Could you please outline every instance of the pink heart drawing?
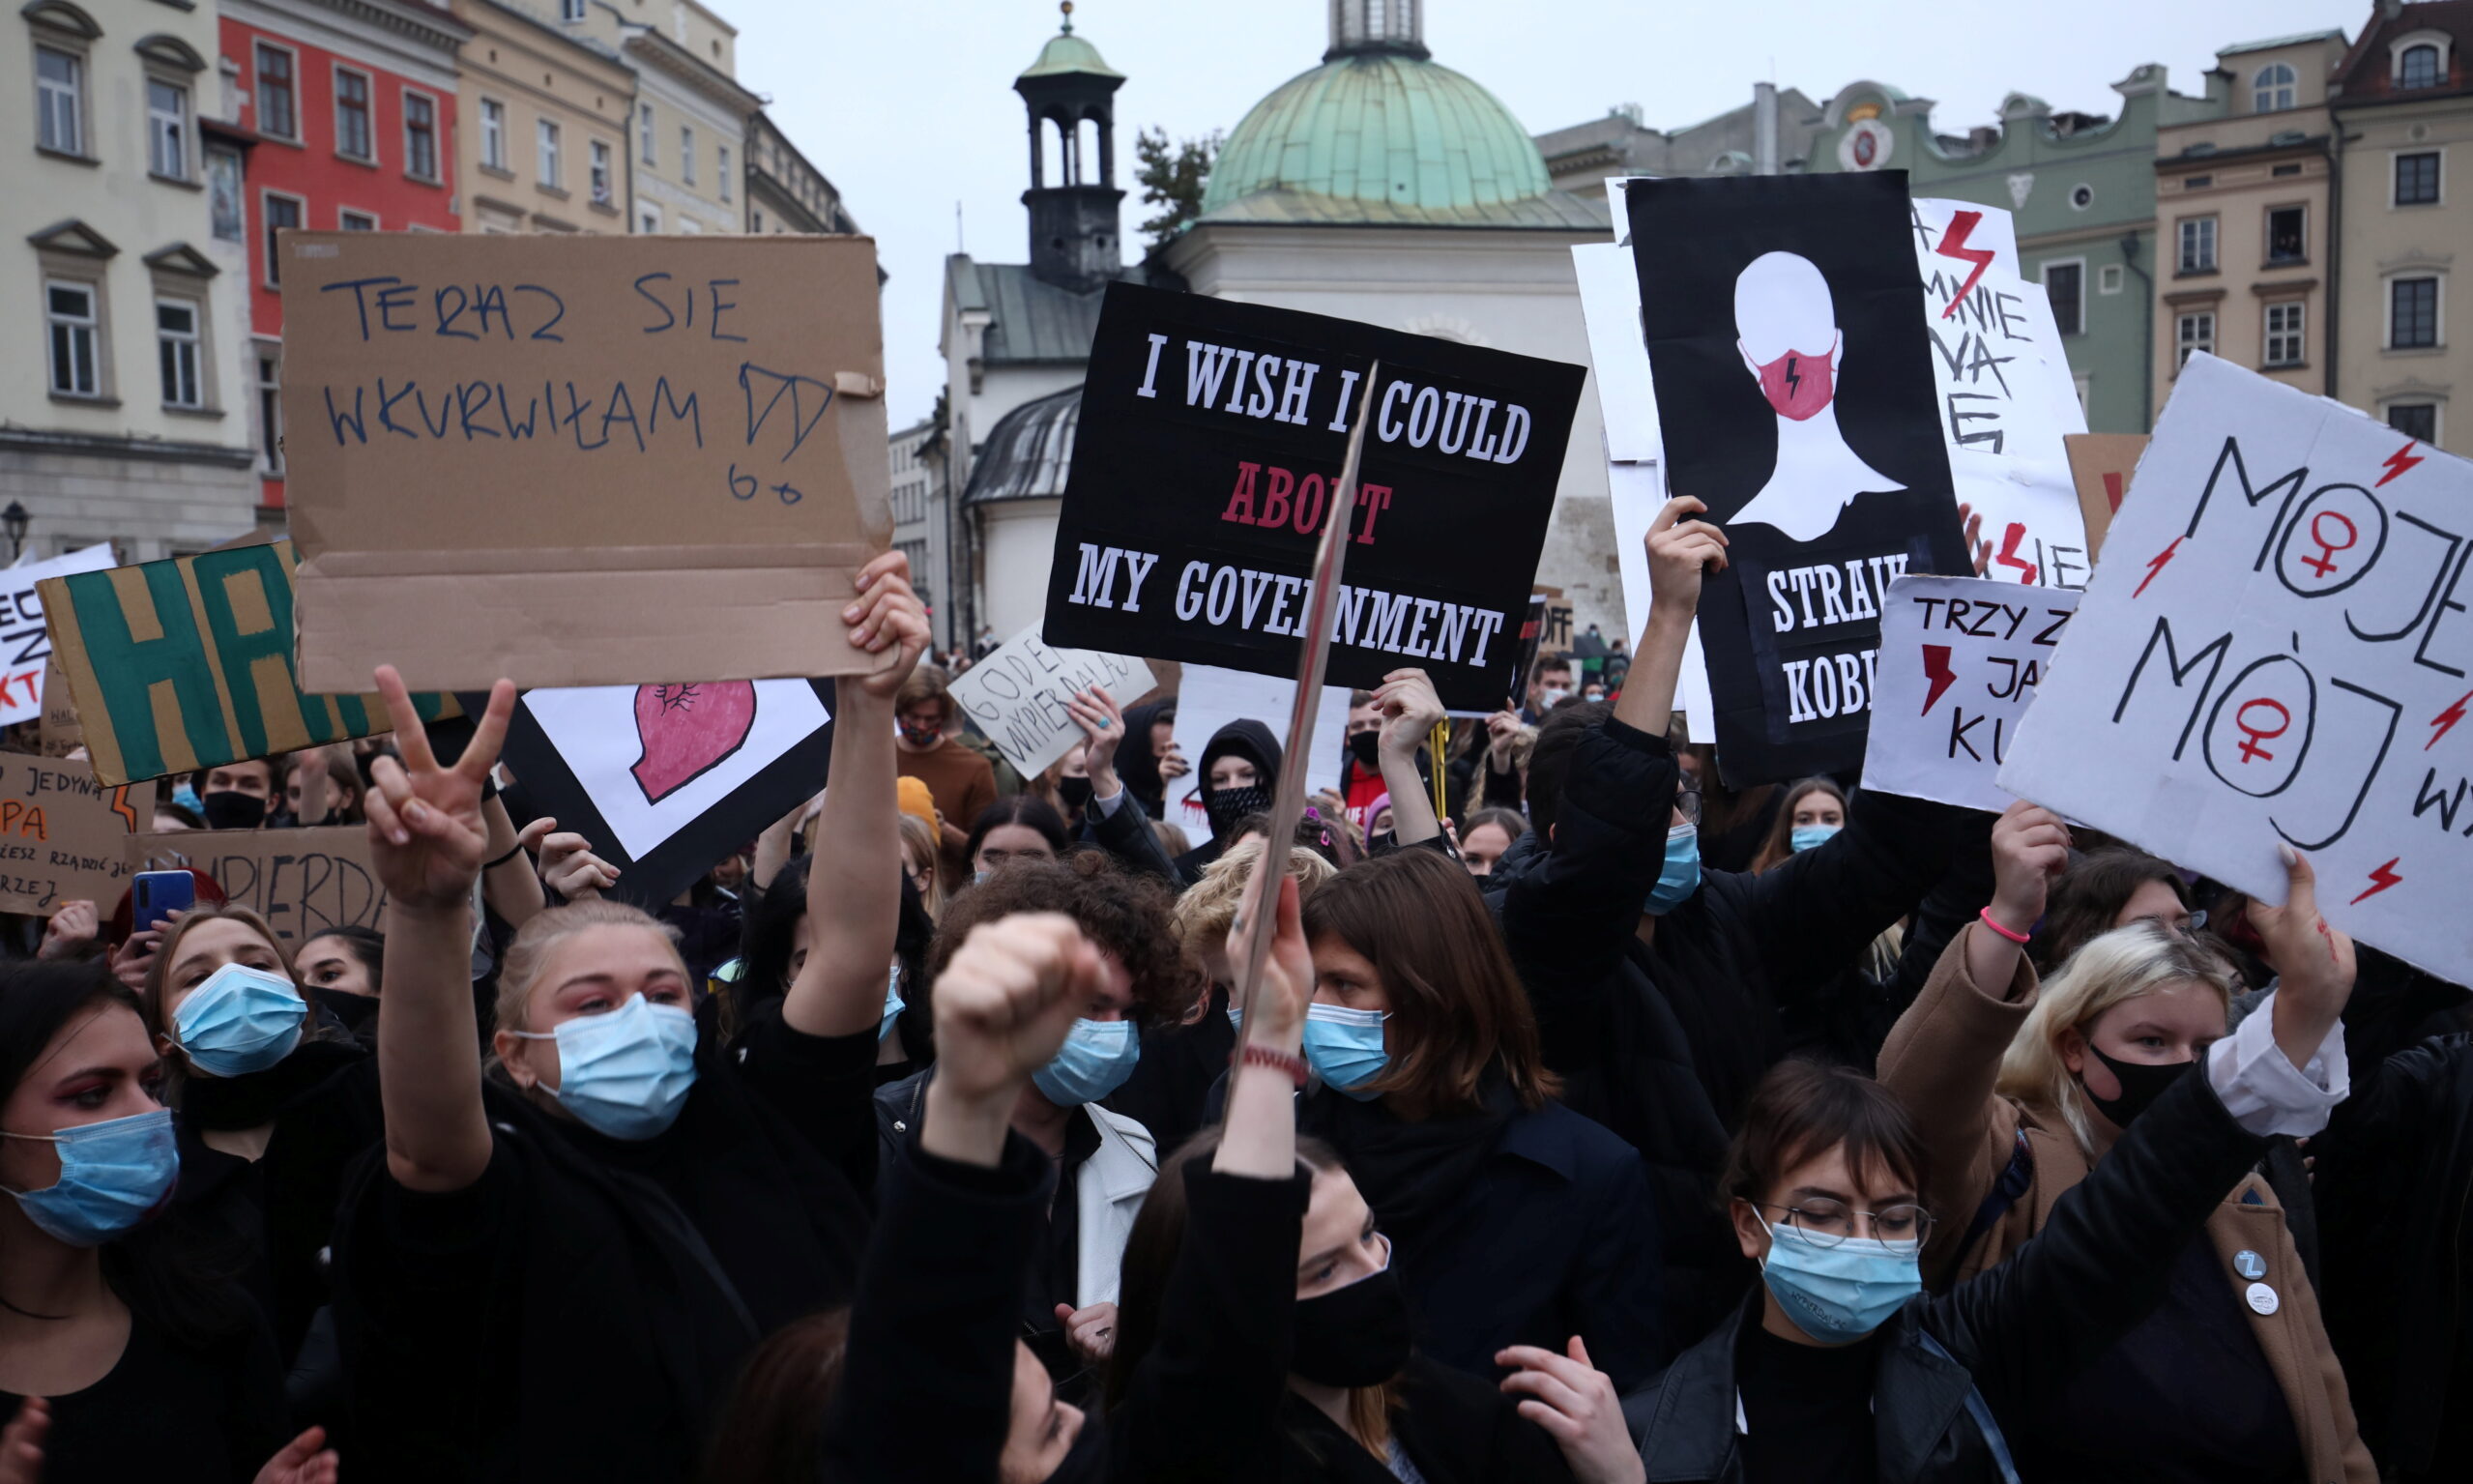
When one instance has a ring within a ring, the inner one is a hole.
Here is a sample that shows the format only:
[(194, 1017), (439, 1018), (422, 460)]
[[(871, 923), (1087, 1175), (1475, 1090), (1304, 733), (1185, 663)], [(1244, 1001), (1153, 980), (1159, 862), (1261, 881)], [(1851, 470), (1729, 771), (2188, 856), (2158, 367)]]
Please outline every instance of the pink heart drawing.
[(757, 708), (757, 693), (752, 681), (639, 686), (632, 707), (641, 744), (641, 757), (631, 770), (649, 804), (655, 804), (735, 754), (749, 737)]

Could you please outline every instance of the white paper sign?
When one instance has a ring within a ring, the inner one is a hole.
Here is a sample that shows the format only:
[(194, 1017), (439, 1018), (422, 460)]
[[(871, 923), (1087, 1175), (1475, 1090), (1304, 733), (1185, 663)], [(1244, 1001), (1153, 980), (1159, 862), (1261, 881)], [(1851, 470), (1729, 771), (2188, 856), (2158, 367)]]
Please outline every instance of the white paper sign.
[(1141, 659), (1084, 650), (1052, 647), (1042, 642), (1039, 624), (1033, 624), (952, 681), (949, 687), (953, 699), (1025, 778), (1034, 777), (1086, 738), (1067, 713), (1066, 702), (1086, 687), (1102, 686), (1120, 707), (1153, 687), (1152, 672)]
[(1592, 382), (1600, 406), (1608, 457), (1615, 462), (1656, 462), (1662, 459), (1662, 438), (1648, 355), (1642, 329), (1640, 284), (1629, 247), (1608, 244), (1583, 244), (1570, 248), (1589, 344)]
[[(1193, 771), (1167, 785), (1165, 819), (1185, 829), (1198, 844), (1208, 837), (1209, 827), (1202, 797), (1206, 780), (1201, 768), (1203, 750), (1213, 735), (1230, 722), (1248, 718), (1264, 722), (1277, 742), (1287, 729), (1295, 693), (1295, 681), (1188, 663), (1181, 671), (1173, 739)], [(1338, 786), (1350, 692), (1348, 687), (1324, 686), (1306, 765), (1307, 794)], [(1299, 767), (1300, 759), (1284, 758), (1283, 768)]]
[[(1609, 464), (1610, 494), (1630, 645), (1637, 663), (1652, 597), (1644, 546), (1645, 534), (1668, 499), (1657, 464)], [(1673, 704), (1685, 714), (1689, 741), (1699, 743), (1715, 743), (1714, 708), (1696, 619), (1689, 637), (1677, 680)]]
[(116, 565), (110, 543), (103, 542), (44, 561), (0, 570), (0, 725), (33, 721), (41, 716), (46, 660), (51, 652), (45, 621), (36, 585), (46, 578), (105, 569)]
[(2022, 592), (2016, 585), (1981, 579), (1908, 574), (1887, 588), (1863, 787), (1997, 813), (2014, 800), (1996, 782), (1998, 770), (2078, 604), (2078, 593), (2063, 589)]
[[(523, 704), (568, 765), (629, 857), (641, 858), (716, 805), (771, 763), (827, 723), (830, 714), (806, 680), (764, 680), (700, 686), (540, 688), (524, 692)], [(714, 713), (731, 705), (725, 735), (713, 738), (702, 725), (672, 741), (679, 721), (663, 713), (694, 715), (697, 690), (713, 692)]]
[(2186, 365), (2107, 537), (2102, 561), (1999, 776), (2005, 788), (2273, 903), (2286, 894), (2279, 841), (2307, 853), (2316, 870), (2318, 906), (2334, 925), (2447, 979), (2473, 982), (2473, 914), (2464, 910), (2473, 864), (2473, 468), (2366, 417), (2203, 354)]

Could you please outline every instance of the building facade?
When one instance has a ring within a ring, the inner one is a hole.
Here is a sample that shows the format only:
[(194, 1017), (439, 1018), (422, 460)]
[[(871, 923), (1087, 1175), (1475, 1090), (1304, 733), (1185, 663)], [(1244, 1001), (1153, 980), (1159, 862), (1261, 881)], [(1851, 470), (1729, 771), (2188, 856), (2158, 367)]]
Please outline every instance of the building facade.
[(1810, 172), (1906, 169), (1914, 194), (1977, 202), (2012, 212), (2023, 275), (2045, 283), (2092, 431), (2145, 432), (2159, 395), (2152, 355), (2156, 337), (2158, 258), (2155, 163), (2159, 130), (2222, 110), (2221, 96), (2191, 98), (2170, 91), (2164, 67), (2148, 63), (2113, 85), (2119, 111), (2104, 116), (2059, 109), (2026, 94), (2004, 99), (1996, 123), (1955, 136), (1935, 132), (1930, 120), (1934, 102), (1872, 80), (1848, 84), (1823, 104), (1803, 164)]
[(745, 155), (746, 232), (761, 235), (789, 233), (856, 234), (861, 230), (829, 179), (806, 158), (768, 115), (760, 111), (748, 119)]
[(2473, 408), (2451, 410), (2452, 392), (2460, 385), (2473, 396), (2473, 332), (2450, 332), (2464, 312), (2451, 292), (2453, 260), (2473, 244), (2473, 188), (2459, 172), (2473, 168), (2473, 7), (2467, 0), (2375, 4), (2362, 33), (2337, 68), (2329, 100), (2336, 133), (2342, 142), (2334, 217), (2341, 223), (2340, 255), (2330, 273), (2339, 310), (2330, 392), (2411, 435), (2458, 454), (2473, 453)]
[(1625, 104), (1597, 119), (1534, 136), (1554, 187), (1584, 195), (1599, 190), (1606, 176), (1713, 176), (1788, 173), (1799, 169), (1822, 122), (1821, 107), (1797, 90), (1760, 83), (1751, 102), (1687, 128), (1667, 131), (1644, 126), (1638, 104)]
[(221, 0), (219, 38), (224, 70), (241, 97), (236, 124), (251, 134), (244, 196), (250, 245), (251, 383), (261, 414), (262, 501), (271, 510), (284, 505), (278, 399), (283, 320), (278, 242), (284, 230), (457, 231), (460, 223), (453, 133), (458, 88), (456, 53), (473, 32), (442, 6), (422, 0)]
[(959, 628), (959, 610), (952, 601), (953, 578), (949, 562), (949, 501), (945, 498), (943, 431), (940, 420), (933, 417), (890, 435), (892, 545), (909, 556), (915, 588), (928, 608), (933, 642), (942, 649), (966, 647), (972, 636)]
[(739, 233), (746, 230), (746, 133), (763, 101), (735, 82), (736, 27), (695, 0), (640, 0), (624, 8), (601, 0), (558, 0), (561, 27), (615, 49), (638, 78), (626, 143), (632, 186), (627, 198), (628, 231), (655, 234)]
[(612, 46), (547, 12), (514, 0), (454, 0), (454, 15), (475, 33), (461, 51), (457, 153), (466, 195), (461, 219), (466, 230), (484, 233), (554, 232), (625, 233), (629, 229), (627, 132), (635, 110), (636, 78)]
[[(4, 151), (0, 186), (24, 232), (0, 276), (0, 498), (27, 517), (25, 550), (43, 557), (109, 538), (124, 560), (145, 560), (198, 549), (252, 529), (258, 501), (248, 429), (249, 389), (236, 373), (246, 276), (229, 236), (217, 238), (217, 206), (234, 204), (230, 190), (211, 189), (203, 116), (222, 107), (215, 14), (190, 7), (35, 0), (12, 17), (0, 57), (0, 105), (25, 131)], [(215, 169), (235, 165), (238, 150), (225, 150)]]

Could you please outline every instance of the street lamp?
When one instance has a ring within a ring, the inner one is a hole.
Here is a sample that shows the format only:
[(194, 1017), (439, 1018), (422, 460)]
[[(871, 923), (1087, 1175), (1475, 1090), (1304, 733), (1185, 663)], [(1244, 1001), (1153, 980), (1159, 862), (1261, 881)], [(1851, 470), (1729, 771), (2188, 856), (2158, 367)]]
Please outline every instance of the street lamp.
[(13, 562), (21, 556), (24, 538), (30, 525), (30, 514), (19, 502), (12, 500), (5, 509), (0, 509), (0, 527), (4, 527), (11, 543)]

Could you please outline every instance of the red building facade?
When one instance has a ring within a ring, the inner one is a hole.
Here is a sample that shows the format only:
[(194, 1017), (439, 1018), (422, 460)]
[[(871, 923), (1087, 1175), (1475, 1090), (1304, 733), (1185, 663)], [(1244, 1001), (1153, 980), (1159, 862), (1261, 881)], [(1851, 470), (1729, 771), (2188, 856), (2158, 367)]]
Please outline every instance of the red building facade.
[[(282, 308), (276, 233), (285, 230), (459, 230), (455, 172), (456, 51), (473, 33), (441, 6), (422, 0), (221, 0), (219, 40), (224, 72), (240, 100), (236, 123), (256, 140), (247, 155), (244, 196), (249, 246), (251, 327), (259, 407), (272, 408), (281, 373)], [(263, 480), (263, 504), (276, 509), (284, 505), (281, 461), (271, 456)], [(280, 434), (267, 410), (266, 447), (276, 448)]]

